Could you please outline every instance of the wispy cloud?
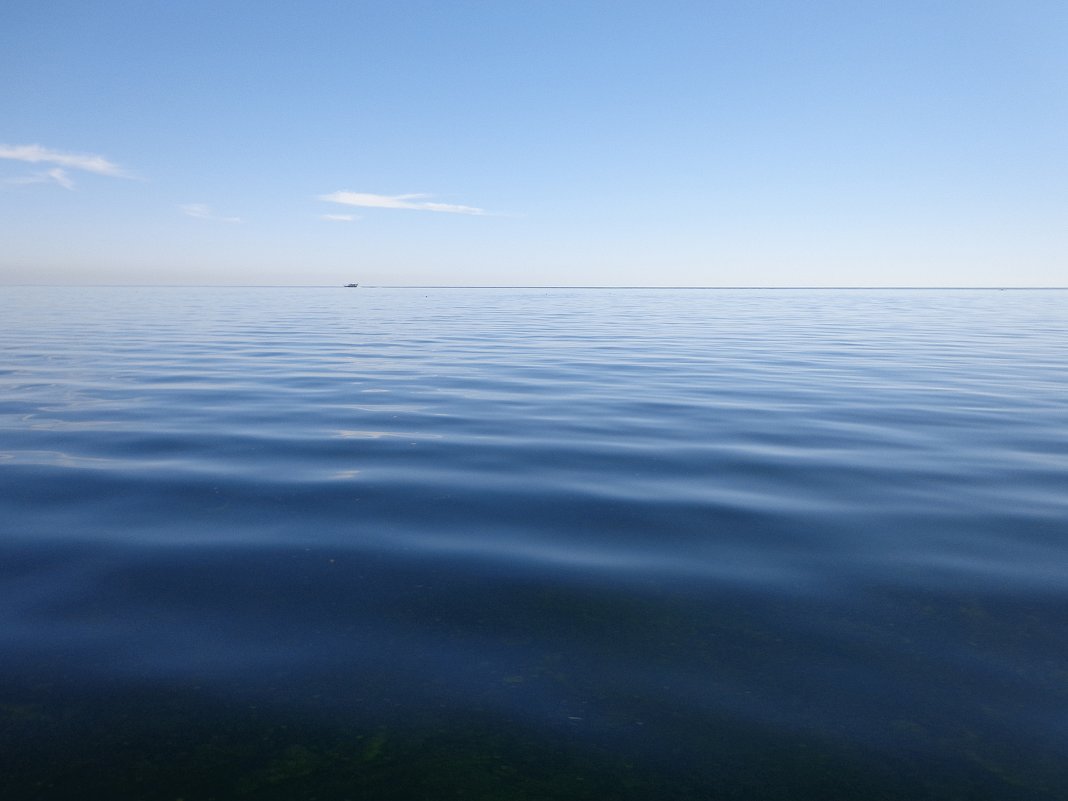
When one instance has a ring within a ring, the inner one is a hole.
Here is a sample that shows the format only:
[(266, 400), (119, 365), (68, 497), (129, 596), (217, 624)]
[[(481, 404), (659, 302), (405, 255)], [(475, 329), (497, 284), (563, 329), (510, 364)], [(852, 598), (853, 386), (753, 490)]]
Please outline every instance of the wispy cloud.
[[(82, 154), (66, 153), (48, 149), (36, 144), (22, 145), (8, 145), (0, 144), (0, 158), (34, 164), (40, 163), (57, 165), (60, 169), (73, 169), (101, 175), (116, 177), (133, 177), (129, 172), (102, 156), (93, 154)], [(64, 185), (62, 180), (55, 179), (59, 184)], [(63, 180), (70, 180), (65, 176)]]
[(54, 183), (66, 189), (70, 190), (74, 190), (74, 183), (67, 171), (61, 168), (57, 167), (46, 171), (29, 175), (12, 178), (6, 181), (7, 184), (16, 185), (43, 184)]
[(197, 203), (185, 204), (179, 206), (180, 211), (187, 216), (197, 219), (229, 223), (241, 223), (242, 219), (238, 217), (229, 217), (217, 215), (213, 213), (208, 205)]
[(360, 219), (359, 215), (347, 214), (322, 214), (320, 218), (327, 221), (350, 222)]
[(480, 208), (470, 206), (435, 202), (425, 199), (431, 196), (423, 194), (386, 195), (345, 191), (338, 191), (333, 193), (319, 196), (319, 200), (350, 206), (374, 208), (416, 210), (471, 215), (488, 215), (486, 211)]
[(67, 190), (72, 190), (74, 185), (72, 180), (65, 169), (57, 167), (47, 171), (47, 177)]

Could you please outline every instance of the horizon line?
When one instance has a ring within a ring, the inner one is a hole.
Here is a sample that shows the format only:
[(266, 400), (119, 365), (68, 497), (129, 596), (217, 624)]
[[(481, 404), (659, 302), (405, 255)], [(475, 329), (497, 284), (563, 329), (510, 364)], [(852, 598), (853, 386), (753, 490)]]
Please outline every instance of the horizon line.
[(691, 285), (536, 285), (527, 284), (507, 285), (471, 285), (449, 284), (444, 285), (368, 284), (352, 287), (341, 284), (133, 284), (126, 283), (106, 284), (49, 284), (14, 283), (0, 285), (0, 289), (9, 288), (208, 288), (228, 289), (275, 288), (300, 289), (356, 288), (375, 289), (533, 289), (590, 290), (847, 290), (851, 291), (948, 290), (989, 291), (1068, 290), (1068, 285), (978, 285), (974, 286), (952, 285)]

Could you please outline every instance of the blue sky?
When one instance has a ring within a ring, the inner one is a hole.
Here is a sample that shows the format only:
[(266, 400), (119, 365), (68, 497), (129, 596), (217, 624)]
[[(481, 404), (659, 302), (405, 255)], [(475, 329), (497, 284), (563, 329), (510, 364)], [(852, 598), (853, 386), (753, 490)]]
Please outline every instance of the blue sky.
[(8, 0), (0, 37), (0, 283), (277, 284), (708, 285), (1066, 285), (1068, 278), (1068, 3), (964, 0), (701, 2), (446, 2), (52, 2)]

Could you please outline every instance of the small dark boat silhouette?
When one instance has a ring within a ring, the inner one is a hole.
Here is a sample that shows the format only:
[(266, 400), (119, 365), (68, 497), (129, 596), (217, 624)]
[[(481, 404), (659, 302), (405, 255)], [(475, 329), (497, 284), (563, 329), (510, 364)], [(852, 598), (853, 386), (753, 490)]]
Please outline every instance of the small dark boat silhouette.
[(349, 283), (344, 285), (345, 287), (350, 288), (354, 288), (358, 287), (358, 283)]

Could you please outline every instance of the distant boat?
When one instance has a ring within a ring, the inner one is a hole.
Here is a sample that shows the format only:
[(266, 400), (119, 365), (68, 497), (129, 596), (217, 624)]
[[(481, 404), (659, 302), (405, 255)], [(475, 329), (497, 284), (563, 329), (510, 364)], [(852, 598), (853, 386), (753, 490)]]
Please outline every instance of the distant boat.
[(344, 285), (345, 287), (350, 288), (354, 288), (358, 287), (358, 283), (349, 283)]

